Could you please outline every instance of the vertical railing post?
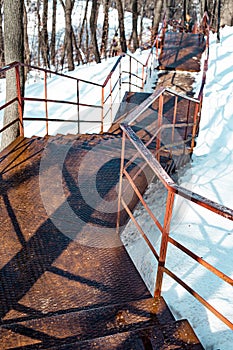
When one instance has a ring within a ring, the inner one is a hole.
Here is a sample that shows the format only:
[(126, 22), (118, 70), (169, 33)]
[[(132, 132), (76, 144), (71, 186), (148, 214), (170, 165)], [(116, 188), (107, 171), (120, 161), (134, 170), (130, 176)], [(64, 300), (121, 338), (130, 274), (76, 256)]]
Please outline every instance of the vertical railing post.
[[(175, 96), (174, 108), (173, 115), (173, 125), (176, 124), (177, 112), (178, 100), (178, 96)], [(174, 141), (174, 127), (173, 129), (172, 142)]]
[(145, 80), (144, 82), (145, 78), (145, 67), (143, 63), (142, 68), (142, 85), (141, 90), (145, 89), (144, 88), (144, 86)]
[(18, 64), (15, 68), (16, 80), (17, 97), (18, 101), (18, 105), (19, 121), (19, 128), (20, 136), (24, 136), (23, 116), (23, 101), (21, 93), (20, 73), (20, 67)]
[[(178, 98), (178, 96), (175, 96), (175, 100), (174, 107), (173, 115), (172, 130), (172, 135), (171, 140), (172, 144), (174, 143), (175, 135), (175, 127), (177, 115)], [(170, 152), (170, 156), (172, 159), (172, 148), (171, 146)]]
[(79, 85), (79, 80), (77, 80), (77, 117), (78, 121), (77, 119), (78, 125), (78, 134), (80, 134), (80, 100)]
[(168, 190), (167, 198), (165, 215), (164, 219), (164, 223), (161, 241), (160, 252), (159, 258), (158, 265), (156, 280), (154, 295), (154, 297), (157, 297), (161, 295), (162, 283), (163, 279), (164, 267), (165, 266), (167, 250), (170, 227), (171, 220), (175, 194), (172, 190)]
[(113, 114), (113, 105), (112, 90), (112, 75), (110, 78), (110, 118), (111, 124), (112, 126)]
[(124, 166), (125, 148), (125, 143), (126, 137), (125, 132), (123, 132), (122, 139), (121, 159), (120, 172), (119, 179), (118, 196), (118, 205), (117, 218), (116, 229), (116, 233), (119, 234), (120, 226), (120, 220), (121, 204), (122, 190), (123, 176)]
[(47, 96), (48, 98), (47, 91), (47, 73), (48, 72), (44, 71), (44, 86), (45, 102), (45, 108), (46, 124), (46, 135), (48, 135), (48, 109)]
[(131, 92), (131, 82), (132, 84), (131, 80), (132, 68), (132, 59), (130, 55), (129, 60), (129, 92)]
[(199, 120), (198, 116), (199, 112), (199, 103), (196, 103), (195, 106), (195, 108), (193, 120), (192, 136), (191, 145), (191, 152), (192, 154), (195, 144), (195, 137), (196, 139), (199, 124)]
[(122, 84), (122, 65), (120, 60), (119, 67), (119, 97), (118, 101), (120, 104), (121, 100), (121, 96)]
[(104, 129), (103, 125), (104, 121), (104, 94), (105, 96), (104, 90), (104, 86), (102, 86), (101, 93), (101, 108), (102, 106), (101, 111), (101, 128), (100, 133), (103, 133)]
[(159, 38), (157, 34), (156, 43), (156, 60), (158, 60), (159, 56)]
[[(189, 99), (188, 104), (186, 119), (186, 124), (184, 137), (184, 141), (187, 141), (188, 136), (188, 132), (189, 126), (188, 127), (189, 122), (190, 108), (191, 101)], [(183, 154), (185, 154), (186, 148), (186, 142), (184, 142), (183, 150)]]
[[(162, 93), (159, 97), (159, 101), (158, 118), (158, 129), (161, 128), (163, 121), (163, 95)], [(160, 153), (159, 151), (161, 143), (161, 130), (160, 130), (157, 136), (156, 141), (156, 157), (159, 162), (160, 160)]]

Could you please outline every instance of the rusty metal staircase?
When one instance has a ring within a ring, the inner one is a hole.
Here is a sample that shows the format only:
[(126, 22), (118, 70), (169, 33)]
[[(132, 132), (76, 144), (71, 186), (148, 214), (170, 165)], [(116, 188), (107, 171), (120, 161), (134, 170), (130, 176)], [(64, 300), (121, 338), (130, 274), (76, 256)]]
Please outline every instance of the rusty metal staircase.
[[(0, 154), (0, 219), (1, 229), (0, 264), (0, 320), (0, 349), (76, 349), (126, 350), (177, 349), (204, 349), (187, 320), (175, 320), (163, 297), (152, 298), (146, 286), (131, 260), (116, 231), (117, 213), (117, 189), (120, 171), (122, 133), (118, 120), (106, 134), (61, 135), (29, 138), (19, 137)], [(149, 116), (145, 129), (142, 115), (140, 127), (133, 125), (134, 130), (145, 145), (155, 130), (157, 117), (151, 121)], [(115, 71), (115, 65), (103, 85), (97, 84), (101, 93), (101, 104), (96, 106), (101, 112), (101, 131), (104, 131), (104, 107), (108, 99), (112, 99), (113, 87), (106, 96), (103, 89), (111, 82), (111, 78)], [(119, 115), (130, 114), (132, 105), (138, 105), (148, 98), (147, 94), (134, 95), (130, 93), (126, 97), (127, 103), (122, 108)], [(174, 171), (173, 158), (165, 150), (160, 159), (164, 156), (164, 167), (169, 173)], [(148, 178), (141, 174), (135, 182), (142, 194), (148, 185)], [(192, 112), (191, 101), (184, 106), (181, 101), (181, 111), (177, 112), (179, 124), (185, 108), (188, 106), (187, 120)], [(165, 118), (172, 118), (170, 101), (165, 99)], [(152, 114), (160, 115), (161, 103), (157, 101), (151, 108)], [(128, 206), (134, 209), (139, 199), (134, 193)], [(121, 224), (123, 228), (129, 218), (126, 211), (122, 210)], [(128, 171), (133, 176), (138, 170), (138, 164), (134, 162)], [(15, 63), (5, 69), (16, 69), (16, 74), (22, 64)], [(75, 105), (91, 106), (81, 102), (77, 91), (77, 102), (71, 102)], [(48, 110), (44, 119), (48, 134)], [(116, 200), (112, 208), (107, 210), (110, 202)], [(23, 126), (23, 113), (21, 109), (20, 122)], [(150, 144), (151, 151), (155, 150), (155, 142)], [(173, 97), (177, 106), (180, 96)], [(139, 88), (143, 88), (144, 81), (142, 77)], [(26, 103), (30, 98), (20, 96)], [(24, 120), (32, 121), (31, 115)], [(44, 70), (46, 82), (48, 72)], [(39, 99), (47, 105), (47, 100)], [(63, 101), (49, 100), (54, 103)], [(116, 61), (120, 64), (122, 57)], [(134, 59), (130, 57), (130, 65)], [(77, 79), (77, 87), (81, 80)], [(47, 91), (46, 83), (43, 90)]]
[[(39, 138), (19, 138), (0, 154), (1, 187), (1, 225), (3, 229), (1, 235), (1, 287), (0, 291), (1, 305), (0, 349), (147, 349), (203, 349), (187, 320), (175, 321), (163, 298), (152, 298), (115, 232), (116, 213), (103, 213), (99, 210), (100, 202), (93, 208), (85, 202), (80, 191), (81, 186), (92, 195), (89, 180), (98, 167), (98, 157), (111, 158), (107, 166), (101, 169), (100, 194), (106, 199), (113, 196), (119, 171), (119, 137), (109, 134), (101, 135), (73, 135)], [(55, 193), (57, 164), (63, 151), (68, 145), (68, 152), (63, 167), (64, 195), (71, 208), (81, 218), (79, 227), (66, 213), (61, 217), (64, 204)], [(45, 169), (50, 203), (53, 205), (54, 211), (51, 215), (45, 208), (43, 195), (39, 180), (41, 160), (46, 153), (52, 152), (53, 157)], [(93, 160), (90, 167), (85, 169), (85, 185), (77, 181), (82, 162), (89, 152)], [(64, 221), (71, 231), (62, 233), (55, 224), (58, 218)], [(147, 185), (142, 180), (141, 191)], [(103, 237), (98, 234), (105, 229)]]

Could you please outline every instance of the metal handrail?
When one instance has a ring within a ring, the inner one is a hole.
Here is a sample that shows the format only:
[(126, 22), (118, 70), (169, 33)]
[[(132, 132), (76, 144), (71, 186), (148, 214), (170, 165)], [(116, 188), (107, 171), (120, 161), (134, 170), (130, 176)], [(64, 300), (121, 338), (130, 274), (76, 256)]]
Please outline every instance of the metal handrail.
[[(135, 85), (131, 80), (132, 75), (141, 81), (141, 85), (137, 86), (138, 88), (142, 90), (144, 85), (144, 64), (131, 55), (125, 54), (119, 56), (111, 70), (102, 84), (78, 78), (61, 73), (56, 72), (43, 68), (25, 64), (20, 62), (14, 62), (0, 69), (0, 74), (4, 73), (15, 68), (16, 76), (17, 96), (0, 107), (0, 110), (5, 108), (11, 104), (17, 101), (19, 108), (19, 118), (21, 131), (19, 135), (23, 136), (24, 132), (23, 127), (23, 120), (30, 120), (23, 117), (23, 102), (28, 101), (37, 101), (45, 104), (46, 133), (48, 135), (48, 122), (52, 120), (48, 115), (48, 103), (63, 103), (77, 105), (78, 121), (74, 120), (74, 122), (78, 123), (78, 133), (80, 133), (80, 123), (85, 122), (80, 119), (80, 106), (95, 108), (102, 108), (101, 116), (101, 120), (97, 121), (87, 120), (90, 122), (100, 123), (101, 127), (100, 132), (104, 132), (104, 121), (106, 117), (106, 112), (104, 115), (104, 106), (109, 99), (112, 106), (114, 100), (112, 96), (118, 85), (119, 89), (118, 94), (120, 93), (122, 82), (121, 59), (128, 56), (129, 62), (135, 61), (139, 65), (141, 65), (142, 71), (142, 77), (135, 73), (124, 71), (129, 77), (128, 83), (130, 87)], [(72, 80), (77, 82), (77, 101), (73, 102), (64, 100), (48, 99), (47, 76), (53, 75)], [(44, 73), (44, 98), (21, 96), (20, 88), (19, 67), (25, 67), (29, 70), (36, 70)], [(100, 104), (95, 105), (80, 102), (80, 93), (79, 89), (80, 83), (82, 83), (98, 87), (100, 88)], [(112, 83), (112, 78), (118, 67), (119, 67), (118, 77), (113, 85)], [(3, 130), (0, 130), (0, 133), (12, 125), (13, 124), (5, 125)], [(113, 119), (112, 112), (113, 108), (110, 106), (109, 110), (111, 114), (111, 120)], [(110, 86), (108, 93), (106, 95), (105, 91), (109, 84)], [(32, 120), (37, 121), (44, 119), (42, 118), (35, 118)], [(53, 121), (57, 119), (53, 118)], [(64, 122), (64, 119), (60, 120)], [(131, 62), (130, 67), (131, 69)]]
[[(152, 252), (158, 262), (155, 290), (154, 295), (160, 297), (161, 293), (164, 272), (181, 285), (192, 295), (231, 329), (233, 329), (233, 323), (209, 303), (194, 290), (165, 266), (167, 259), (166, 255), (168, 244), (172, 244), (187, 255), (225, 282), (233, 286), (233, 279), (197, 255), (169, 236), (170, 230), (170, 225), (173, 211), (174, 199), (176, 195), (180, 196), (191, 202), (193, 202), (200, 206), (205, 208), (210, 211), (227, 219), (233, 221), (233, 210), (223, 205), (208, 199), (183, 187), (176, 184), (166, 172), (148, 149), (134, 132), (130, 126), (125, 124), (120, 124), (123, 131), (120, 179), (120, 184), (118, 202), (118, 208), (117, 229), (119, 232), (120, 222), (120, 207), (122, 205), (146, 241)], [(159, 180), (167, 190), (167, 199), (164, 222), (162, 225), (148, 207), (136, 186), (134, 179), (132, 179), (126, 169), (128, 164), (124, 165), (124, 156), (126, 137), (135, 148), (136, 152), (141, 156)], [(127, 179), (144, 207), (162, 234), (160, 249), (159, 254), (155, 249), (148, 240), (142, 228), (138, 223), (132, 212), (126, 203), (122, 199), (122, 182), (123, 174)]]
[[(44, 72), (45, 87), (44, 88), (45, 94), (44, 99), (30, 98), (30, 100), (45, 102), (45, 112), (47, 121), (46, 124), (46, 133), (48, 134), (48, 102), (63, 103), (67, 103), (67, 101), (57, 100), (48, 100), (47, 95), (47, 75), (54, 75), (77, 81), (77, 102), (71, 104), (77, 105), (78, 123), (78, 134), (80, 131), (80, 110), (80, 106), (93, 107), (99, 107), (99, 106), (80, 103), (80, 99), (79, 88), (80, 82), (93, 85), (101, 88), (101, 97), (100, 97), (102, 112), (100, 123), (101, 123), (101, 132), (103, 132), (106, 114), (104, 114), (104, 105), (107, 100), (113, 101), (112, 96), (115, 89), (119, 84), (119, 94), (121, 89), (121, 85), (126, 82), (122, 82), (122, 74), (126, 72), (129, 76), (129, 91), (131, 91), (131, 85), (142, 90), (147, 79), (150, 59), (150, 58), (153, 53), (154, 46), (158, 49), (158, 39), (162, 32), (164, 36), (166, 26), (166, 14), (164, 14), (162, 25), (159, 32), (157, 34), (145, 64), (134, 57), (125, 53), (118, 57), (116, 62), (107, 76), (103, 84), (101, 84), (77, 78), (61, 73), (56, 72), (43, 68), (18, 62), (14, 62), (0, 69), (0, 74), (4, 73), (9, 70), (15, 68), (16, 74), (17, 96), (16, 98), (18, 102), (19, 110), (20, 133), (22, 137), (24, 132), (23, 127), (23, 101), (29, 101), (29, 98), (22, 96), (20, 90), (19, 67), (25, 67), (29, 70), (35, 69)], [(209, 53), (207, 50), (207, 56), (204, 65), (203, 75), (201, 88), (198, 96), (198, 100), (202, 100), (203, 94), (203, 90), (206, 78), (206, 73), (208, 66), (208, 57)], [(121, 61), (123, 57), (128, 57), (130, 62), (129, 67), (129, 72), (121, 71)], [(140, 78), (137, 71), (136, 75), (131, 71), (132, 61), (133, 61), (140, 65), (142, 70), (142, 75)], [(206, 12), (203, 17), (203, 24), (205, 20), (207, 27), (207, 48), (209, 45), (209, 41), (208, 37), (209, 29), (209, 18)], [(117, 68), (119, 66), (119, 76), (117, 82), (112, 86), (112, 77)], [(141, 85), (132, 83), (131, 79), (134, 75), (140, 81)], [(0, 106), (0, 110), (3, 109), (15, 101), (15, 99), (7, 102), (7, 104)], [(108, 84), (110, 85), (110, 90), (107, 96), (105, 96), (105, 89)], [(112, 122), (112, 106), (110, 106), (111, 120)], [(41, 120), (41, 118), (34, 118), (34, 120)]]

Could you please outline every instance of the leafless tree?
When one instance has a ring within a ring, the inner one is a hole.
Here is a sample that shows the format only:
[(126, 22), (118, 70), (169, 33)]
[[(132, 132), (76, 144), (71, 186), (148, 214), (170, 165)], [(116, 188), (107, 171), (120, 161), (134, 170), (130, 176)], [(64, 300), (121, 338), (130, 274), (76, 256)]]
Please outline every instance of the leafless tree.
[(119, 24), (120, 38), (121, 48), (122, 52), (127, 52), (126, 38), (125, 35), (124, 18), (124, 14), (123, 5), (121, 0), (117, 0), (116, 3), (117, 8), (118, 12), (118, 20)]
[(138, 34), (138, 29), (137, 31), (138, 23), (138, 0), (133, 0), (132, 5), (132, 33), (133, 47), (135, 52), (139, 45)]
[(75, 0), (65, 0), (65, 4), (62, 0), (60, 0), (60, 2), (63, 8), (65, 16), (65, 32), (64, 45), (63, 56), (61, 60), (62, 66), (64, 63), (65, 54), (67, 58), (68, 68), (69, 72), (70, 71), (74, 70), (73, 46), (72, 38), (73, 34), (72, 23), (72, 11), (74, 6)]
[(52, 15), (52, 26), (51, 39), (50, 46), (51, 60), (51, 64), (54, 66), (56, 66), (56, 24), (57, 6), (57, 0), (53, 0)]
[(102, 57), (107, 58), (107, 47), (108, 41), (109, 23), (109, 8), (110, 2), (109, 0), (105, 0), (104, 3), (104, 19), (102, 31), (102, 35), (101, 52), (101, 56), (104, 56)]
[(41, 41), (41, 50), (43, 61), (44, 68), (45, 67), (50, 67), (49, 55), (49, 51), (48, 32), (47, 24), (48, 20), (48, 0), (43, 0), (43, 7), (42, 22)]
[[(25, 4), (23, 2), (23, 16), (24, 34), (24, 63), (30, 65), (31, 61), (31, 57), (29, 44), (28, 35), (27, 29), (28, 25), (27, 13)], [(26, 81), (27, 77), (27, 74), (29, 70), (28, 66), (24, 71), (25, 79)]]
[(93, 47), (93, 52), (95, 57), (95, 61), (98, 63), (102, 62), (101, 61), (100, 55), (98, 47), (97, 38), (97, 21), (99, 8), (100, 2), (97, 0), (96, 1), (92, 1), (92, 6), (90, 20), (91, 39)]
[(152, 27), (154, 28), (152, 30), (152, 34), (153, 40), (158, 32), (159, 26), (159, 25), (162, 19), (162, 18), (163, 0), (157, 0), (155, 3), (154, 7), (154, 11)]
[[(23, 62), (24, 58), (23, 35), (23, 2), (16, 0), (9, 1), (4, 1), (4, 48), (6, 64), (8, 64), (14, 61), (18, 61)], [(9, 70), (6, 75), (6, 101), (10, 101), (17, 96), (15, 74), (14, 70)], [(6, 147), (9, 144), (19, 135), (19, 123), (15, 123), (10, 127), (2, 133), (2, 148)], [(10, 105), (5, 109), (4, 118), (4, 125), (6, 125), (13, 121), (19, 117), (18, 103), (17, 102)], [(24, 87), (24, 77), (23, 70), (20, 71), (21, 85), (21, 92), (23, 95)]]
[(3, 7), (3, 0), (0, 0), (0, 67), (4, 66), (5, 64), (4, 50), (4, 46), (3, 29), (3, 15), (2, 11)]
[(41, 0), (37, 0), (36, 13), (37, 11), (37, 27), (38, 39), (37, 56), (38, 66), (40, 66), (40, 61), (41, 45), (41, 21), (40, 10)]

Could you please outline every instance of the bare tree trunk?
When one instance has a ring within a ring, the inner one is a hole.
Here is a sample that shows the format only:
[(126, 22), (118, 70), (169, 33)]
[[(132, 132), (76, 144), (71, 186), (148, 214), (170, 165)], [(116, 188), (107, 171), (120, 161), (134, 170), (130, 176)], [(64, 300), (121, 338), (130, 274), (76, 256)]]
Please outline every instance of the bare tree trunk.
[[(4, 48), (6, 64), (9, 64), (14, 61), (18, 61), (23, 62), (24, 55), (23, 38), (23, 2), (16, 0), (9, 1), (4, 1)], [(10, 101), (17, 96), (15, 73), (14, 69), (7, 72), (6, 77), (6, 101)], [(2, 133), (2, 148), (6, 147), (9, 144), (19, 135), (19, 123), (17, 122), (7, 129)], [(5, 109), (4, 118), (4, 125), (6, 125), (13, 121), (19, 117), (18, 103), (17, 102), (10, 105)], [(23, 70), (20, 71), (21, 85), (21, 92), (23, 95), (24, 87), (24, 79)]]
[(221, 14), (221, 4), (220, 0), (218, 2), (218, 14), (217, 18), (218, 16), (217, 21), (217, 41), (219, 44), (220, 40), (220, 30)]
[(104, 56), (102, 57), (107, 58), (107, 47), (108, 41), (109, 23), (109, 0), (105, 0), (104, 5), (104, 19), (102, 33), (101, 53), (101, 56)]
[(155, 4), (154, 11), (153, 21), (152, 26), (152, 39), (154, 40), (158, 32), (159, 26), (160, 20), (161, 22), (162, 17), (163, 1), (161, 0), (157, 0)]
[(66, 53), (68, 65), (68, 70), (70, 71), (74, 70), (74, 64), (73, 51), (72, 32), (72, 12), (75, 0), (66, 0), (65, 5), (63, 1), (64, 0), (60, 0), (60, 2), (64, 10), (65, 16), (65, 34), (64, 45), (64, 49)]
[(91, 38), (93, 47), (93, 50), (95, 57), (96, 62), (99, 63), (101, 62), (100, 54), (99, 51), (98, 46), (96, 33), (97, 29), (97, 22), (99, 6), (99, 0), (95, 0), (97, 1), (92, 1), (92, 7), (90, 19)]
[(80, 62), (84, 63), (83, 62), (83, 59), (78, 46), (77, 43), (75, 35), (73, 28), (72, 26), (72, 40), (74, 45), (75, 51), (75, 59), (78, 63), (79, 66)]
[(57, 0), (53, 0), (53, 6), (52, 21), (52, 25), (51, 40), (50, 44), (51, 60), (51, 64), (54, 66), (56, 66), (55, 57), (56, 59), (56, 22), (57, 4)]
[(48, 33), (47, 25), (48, 19), (48, 0), (43, 0), (43, 8), (42, 23), (41, 42), (41, 50), (43, 61), (44, 67), (50, 67), (49, 58), (49, 52)]
[(138, 24), (138, 0), (133, 0), (132, 5), (132, 33), (133, 47), (135, 52), (138, 47), (139, 45), (138, 36), (137, 26)]
[(3, 16), (2, 12), (3, 0), (0, 0), (0, 67), (1, 67), (5, 65), (4, 49), (4, 45), (3, 28)]
[(218, 0), (214, 0), (213, 10), (212, 17), (210, 22), (210, 26), (214, 28), (218, 27), (217, 26), (217, 16), (216, 16), (218, 8), (217, 4)]
[(139, 45), (142, 45), (143, 44), (142, 40), (143, 30), (143, 20), (146, 16), (145, 5), (146, 7), (146, 0), (143, 0), (143, 2), (141, 6), (141, 11), (140, 22), (140, 26), (139, 41)]
[[(23, 5), (23, 10), (24, 14), (23, 18), (24, 32), (24, 63), (30, 65), (31, 61), (31, 57), (29, 43), (28, 38), (27, 27), (28, 23), (27, 18), (27, 13), (26, 8), (24, 2)], [(26, 66), (24, 71), (25, 77), (25, 82), (27, 78), (27, 74), (29, 70), (28, 66), (27, 68)]]
[(89, 42), (89, 30), (87, 21), (85, 26), (86, 36), (86, 52), (87, 62), (89, 62), (90, 58)]
[(123, 9), (122, 2), (121, 0), (117, 0), (116, 2), (118, 13), (119, 28), (120, 34), (120, 38), (121, 48), (122, 52), (127, 52), (126, 38), (125, 36), (124, 19), (124, 13)]
[(185, 0), (183, 0), (183, 22), (185, 23), (187, 19), (187, 1)]
[(208, 12), (208, 0), (202, 0), (201, 3), (202, 1), (202, 6), (203, 14), (204, 16), (204, 12)]
[(41, 45), (41, 23), (40, 10), (40, 6), (41, 0), (37, 0), (37, 18), (38, 24), (37, 22), (38, 36), (38, 46), (37, 50), (38, 62), (38, 66), (40, 66), (40, 61)]
[(190, 6), (190, 13), (194, 23), (196, 23), (196, 21), (199, 25), (200, 24), (201, 18), (201, 2), (198, 0), (192, 0), (192, 1), (189, 6)]
[(232, 0), (217, 0), (220, 2), (219, 7), (220, 5), (221, 17), (221, 23), (219, 24), (224, 25), (233, 26), (233, 4)]
[(175, 0), (169, 0), (168, 3), (168, 7), (167, 5), (168, 9), (168, 13), (169, 19), (172, 19), (174, 16), (176, 9), (175, 10), (176, 6)]
[(87, 22), (87, 13), (89, 4), (89, 0), (86, 0), (86, 2), (84, 14), (83, 20), (80, 31), (79, 40), (79, 46), (82, 47), (82, 43), (83, 35), (85, 29), (85, 25)]

